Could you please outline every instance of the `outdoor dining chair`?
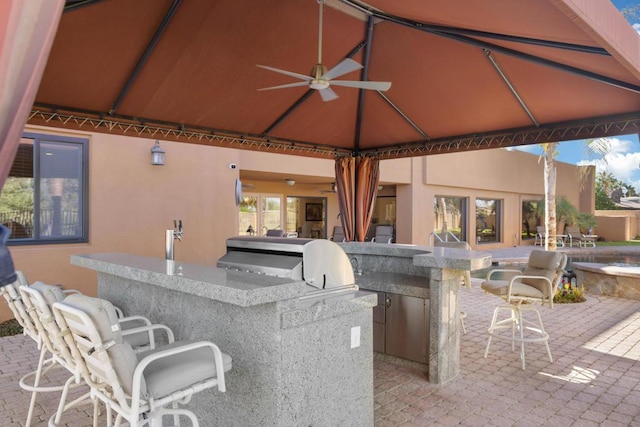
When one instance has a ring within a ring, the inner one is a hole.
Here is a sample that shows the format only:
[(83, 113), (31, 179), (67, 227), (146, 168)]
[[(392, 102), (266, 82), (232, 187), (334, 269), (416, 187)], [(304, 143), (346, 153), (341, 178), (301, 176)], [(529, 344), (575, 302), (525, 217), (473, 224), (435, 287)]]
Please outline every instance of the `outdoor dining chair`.
[(231, 357), (221, 352), (215, 344), (207, 341), (194, 342), (190, 341), (176, 342), (142, 354), (138, 358), (131, 346), (123, 339), (113, 306), (106, 300), (80, 295), (72, 295), (64, 300), (53, 304), (54, 315), (63, 332), (66, 341), (86, 383), (90, 386), (92, 394), (107, 406), (108, 422), (115, 411), (115, 425), (119, 425), (124, 418), (133, 427), (145, 425), (155, 426), (162, 424), (162, 417), (166, 415), (173, 416), (176, 424), (180, 415), (189, 418), (193, 426), (199, 425), (195, 414), (183, 408), (177, 408), (178, 403), (187, 403), (195, 393), (215, 387), (221, 392), (226, 392), (225, 373), (231, 369)]
[[(556, 288), (560, 282), (567, 263), (567, 257), (565, 253), (552, 251), (532, 250), (525, 271), (506, 269), (495, 269), (488, 272), (487, 279), (481, 285), (482, 289), (486, 292), (502, 298), (507, 304), (496, 306), (488, 332), (488, 340), (484, 356), (486, 359), (493, 338), (511, 340), (513, 352), (516, 341), (520, 346), (520, 354), (523, 371), (525, 367), (525, 342), (544, 342), (550, 362), (553, 362), (548, 342), (549, 334), (545, 331), (540, 313), (534, 304), (539, 303), (553, 309), (553, 300)], [(498, 273), (505, 274), (512, 274), (509, 278), (496, 280), (491, 277)], [(535, 313), (533, 321), (524, 317), (525, 312), (531, 312)], [(509, 316), (499, 321), (500, 311), (506, 311)], [(504, 334), (501, 330), (506, 330), (511, 334)]]
[(376, 226), (376, 232), (375, 237), (372, 238), (371, 242), (384, 243), (391, 244), (393, 240), (393, 226)]
[(346, 239), (343, 228), (342, 226), (334, 226), (332, 236), (330, 240), (334, 241), (335, 242), (344, 242)]

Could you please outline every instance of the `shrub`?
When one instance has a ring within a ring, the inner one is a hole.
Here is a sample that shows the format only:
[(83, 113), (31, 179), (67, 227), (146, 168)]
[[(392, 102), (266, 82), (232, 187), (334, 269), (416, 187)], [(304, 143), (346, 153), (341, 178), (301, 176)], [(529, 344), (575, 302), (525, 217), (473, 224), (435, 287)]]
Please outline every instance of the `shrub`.
[(568, 283), (561, 288), (557, 289), (554, 298), (554, 303), (578, 303), (586, 301), (585, 294), (584, 286), (572, 288), (570, 284)]
[(12, 319), (7, 321), (0, 323), (0, 337), (11, 336), (21, 334), (23, 331), (22, 327), (18, 323), (15, 319)]

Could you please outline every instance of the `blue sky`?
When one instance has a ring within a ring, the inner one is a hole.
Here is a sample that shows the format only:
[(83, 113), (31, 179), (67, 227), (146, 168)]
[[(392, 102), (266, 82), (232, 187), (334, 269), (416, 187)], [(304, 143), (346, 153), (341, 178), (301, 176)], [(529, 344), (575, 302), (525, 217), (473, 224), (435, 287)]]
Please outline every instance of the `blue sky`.
[[(587, 164), (595, 164), (598, 171), (607, 171), (619, 180), (633, 186), (640, 192), (640, 142), (637, 134), (609, 138), (611, 150), (606, 157), (606, 162), (588, 154), (585, 141), (569, 141), (560, 143), (559, 146), (557, 159), (563, 162), (582, 165)], [(619, 9), (629, 6), (639, 4), (640, 0), (612, 0), (613, 4)], [(530, 145), (517, 148), (520, 150), (540, 155), (541, 151), (540, 145)], [(634, 27), (640, 32), (640, 23), (635, 23)]]

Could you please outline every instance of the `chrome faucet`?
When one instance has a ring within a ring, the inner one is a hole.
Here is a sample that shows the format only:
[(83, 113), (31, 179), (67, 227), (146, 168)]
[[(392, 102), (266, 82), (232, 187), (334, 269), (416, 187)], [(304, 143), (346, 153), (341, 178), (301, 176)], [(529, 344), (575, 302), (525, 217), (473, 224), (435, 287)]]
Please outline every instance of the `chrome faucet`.
[(354, 267), (354, 273), (357, 275), (362, 275), (362, 271), (359, 267), (359, 263), (357, 258), (355, 257), (354, 257), (350, 259), (350, 264), (351, 262), (353, 269)]
[(183, 228), (181, 220), (174, 220), (174, 229), (167, 229), (165, 233), (165, 256), (166, 260), (174, 261), (174, 241), (177, 240), (182, 241), (183, 235), (184, 235)]

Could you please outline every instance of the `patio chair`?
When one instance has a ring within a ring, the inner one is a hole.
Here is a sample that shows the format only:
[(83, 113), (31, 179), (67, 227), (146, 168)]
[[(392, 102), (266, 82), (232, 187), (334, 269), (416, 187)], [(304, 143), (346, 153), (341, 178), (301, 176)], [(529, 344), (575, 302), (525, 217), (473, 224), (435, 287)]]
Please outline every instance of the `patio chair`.
[(380, 243), (384, 243), (391, 244), (393, 240), (393, 226), (376, 226), (376, 232), (375, 237), (370, 241)]
[[(60, 287), (39, 282), (35, 282), (31, 285), (20, 285), (19, 290), (23, 302), (30, 317), (38, 332), (42, 345), (40, 360), (36, 371), (27, 375), (20, 380), (20, 387), (32, 393), (29, 414), (32, 413), (38, 392), (62, 392), (58, 408), (55, 414), (51, 417), (50, 424), (58, 424), (64, 411), (85, 401), (90, 395), (84, 395), (67, 404), (66, 399), (70, 388), (80, 384), (80, 376), (67, 345), (61, 337), (61, 331), (53, 316), (51, 309), (52, 304), (64, 300), (67, 296)], [(166, 340), (173, 343), (173, 333), (169, 328), (163, 325), (152, 325), (149, 320), (141, 316), (133, 316), (126, 318), (118, 318), (118, 323), (124, 330), (125, 339), (139, 352), (155, 348), (155, 338), (154, 331), (161, 330), (166, 334)], [(66, 368), (71, 374), (68, 380), (62, 385), (47, 387), (40, 387), (39, 383), (48, 370), (57, 365)], [(33, 386), (26, 383), (33, 376)], [(44, 360), (46, 352), (50, 355), (49, 359)], [(26, 425), (30, 424), (31, 420), (29, 416)]]
[(302, 225), (299, 237), (304, 238), (311, 238), (312, 236), (312, 231), (313, 223), (309, 221), (307, 221)]
[(284, 230), (272, 229), (268, 229), (266, 233), (266, 236), (271, 237), (285, 237), (286, 233)]
[(47, 350), (40, 333), (29, 313), (29, 309), (19, 291), (19, 286), (24, 283), (28, 284), (26, 278), (22, 272), (16, 270), (17, 278), (15, 283), (0, 288), (0, 294), (2, 294), (10, 308), (14, 317), (18, 323), (23, 329), (23, 334), (33, 339), (36, 343), (36, 347), (40, 352), (39, 362), (36, 370), (28, 373), (19, 380), (20, 387), (26, 390), (32, 392), (32, 397), (28, 411), (25, 426), (30, 426), (35, 406), (35, 394), (38, 392), (59, 391), (63, 390), (61, 386), (39, 387), (39, 381), (42, 375), (48, 371), (53, 365), (53, 361), (46, 358)]
[(346, 240), (345, 234), (342, 226), (334, 226), (333, 230), (333, 234), (331, 238), (329, 239), (335, 242), (345, 242)]
[[(488, 333), (488, 339), (484, 357), (487, 358), (492, 338), (511, 340), (513, 352), (516, 342), (520, 343), (520, 354), (523, 371), (525, 367), (525, 342), (541, 342), (545, 344), (548, 356), (552, 364), (553, 360), (548, 343), (549, 335), (544, 329), (541, 316), (534, 303), (539, 303), (553, 309), (553, 300), (554, 294), (566, 266), (567, 258), (566, 253), (533, 250), (530, 255), (527, 267), (523, 273), (519, 270), (495, 269), (490, 271), (481, 286), (484, 291), (502, 298), (508, 304), (499, 306), (495, 309)], [(514, 274), (509, 279), (493, 280), (490, 278), (497, 272)], [(523, 317), (524, 312), (534, 312), (537, 322)], [(509, 317), (498, 321), (501, 310), (509, 312)], [(499, 333), (504, 329), (511, 330), (509, 335)]]
[(53, 304), (54, 315), (63, 332), (66, 341), (86, 383), (90, 386), (92, 394), (106, 405), (108, 422), (115, 411), (115, 425), (119, 425), (124, 418), (133, 427), (147, 425), (161, 425), (163, 415), (173, 416), (175, 425), (179, 416), (187, 416), (193, 426), (198, 426), (197, 418), (192, 412), (178, 407), (178, 403), (188, 403), (195, 393), (215, 387), (221, 392), (225, 392), (225, 372), (231, 369), (231, 357), (221, 352), (215, 344), (205, 341), (196, 342), (186, 341), (173, 343), (142, 354), (138, 358), (131, 346), (123, 339), (113, 306), (106, 300), (79, 295), (72, 295), (64, 300)]
[[(32, 393), (27, 417), (26, 426), (30, 426), (38, 392), (61, 392), (61, 397), (58, 409), (51, 419), (51, 423), (58, 424), (63, 411), (88, 399), (90, 394), (86, 393), (76, 399), (70, 404), (66, 406), (66, 398), (70, 389), (80, 384), (80, 379), (76, 368), (67, 346), (59, 339), (60, 331), (56, 324), (50, 309), (50, 305), (65, 298), (60, 288), (39, 282), (28, 286), (22, 285), (19, 289), (21, 298), (30, 316), (33, 323), (38, 331), (41, 342), (41, 350), (37, 370), (21, 378), (19, 384), (21, 388)], [(49, 370), (58, 366), (65, 368), (72, 374), (63, 385), (57, 385), (41, 387), (40, 382)], [(49, 358), (45, 359), (47, 353)]]
[(583, 234), (580, 231), (579, 227), (573, 226), (567, 226), (564, 231), (564, 233), (567, 237), (565, 238), (567, 239), (570, 246), (571, 248), (575, 244), (576, 246), (580, 246)]
[(534, 240), (534, 246), (538, 245), (540, 246), (544, 246), (545, 244), (546, 238), (545, 227), (543, 226), (537, 226), (536, 229), (536, 234)]
[[(433, 247), (445, 247), (458, 249), (462, 249), (470, 251), (471, 249), (470, 245), (465, 241), (436, 241)], [(467, 289), (471, 289), (471, 276), (470, 271), (466, 270), (465, 269), (465, 273), (461, 281), (461, 285), (467, 288)], [(460, 313), (460, 321), (462, 329), (464, 334), (466, 334), (466, 330), (464, 320), (467, 316), (466, 312), (462, 311)]]

